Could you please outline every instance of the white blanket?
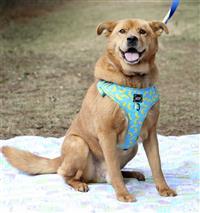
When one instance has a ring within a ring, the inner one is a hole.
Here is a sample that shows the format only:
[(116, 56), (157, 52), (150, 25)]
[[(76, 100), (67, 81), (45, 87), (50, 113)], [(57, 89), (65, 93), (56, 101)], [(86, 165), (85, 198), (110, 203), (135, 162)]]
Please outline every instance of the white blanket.
[[(146, 182), (140, 182), (134, 179), (125, 179), (128, 190), (136, 196), (138, 202), (132, 203), (123, 203), (116, 200), (113, 188), (108, 184), (89, 184), (90, 191), (86, 193), (76, 192), (69, 186), (65, 184), (61, 177), (56, 174), (47, 175), (31, 176), (25, 174), (15, 169), (7, 163), (1, 153), (0, 156), (0, 165), (1, 163), (0, 178), (1, 183), (0, 190), (0, 212), (4, 213), (8, 212), (12, 212), (16, 213), (21, 212), (43, 212), (54, 213), (61, 212), (72, 213), (109, 212), (121, 212), (126, 213), (143, 212), (141, 213), (157, 212), (161, 213), (190, 212), (195, 213), (200, 211), (199, 206), (199, 151), (200, 135), (192, 135), (176, 137), (173, 136), (169, 137), (159, 136), (160, 151), (163, 170), (168, 183), (171, 187), (177, 191), (178, 197), (163, 197), (159, 196), (155, 188), (148, 163), (142, 146), (139, 147), (139, 151), (137, 155), (126, 167), (125, 169), (142, 171), (145, 174)], [(25, 136), (21, 137), (17, 137), (7, 140), (0, 140), (0, 146), (7, 145), (11, 145), (26, 150), (32, 151), (37, 154), (48, 157), (54, 157), (58, 156), (63, 138), (47, 138), (31, 136)]]

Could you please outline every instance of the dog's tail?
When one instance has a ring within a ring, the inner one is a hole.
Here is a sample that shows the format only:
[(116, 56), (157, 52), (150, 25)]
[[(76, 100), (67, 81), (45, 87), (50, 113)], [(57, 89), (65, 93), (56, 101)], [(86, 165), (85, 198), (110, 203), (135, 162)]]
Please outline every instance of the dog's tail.
[(38, 174), (47, 174), (56, 173), (58, 168), (62, 162), (61, 157), (53, 158), (55, 159), (50, 159), (43, 157), (38, 156), (27, 151), (20, 150), (12, 147), (5, 146), (1, 148), (1, 151), (6, 158), (9, 163), (13, 166), (20, 170), (29, 174), (35, 175)]

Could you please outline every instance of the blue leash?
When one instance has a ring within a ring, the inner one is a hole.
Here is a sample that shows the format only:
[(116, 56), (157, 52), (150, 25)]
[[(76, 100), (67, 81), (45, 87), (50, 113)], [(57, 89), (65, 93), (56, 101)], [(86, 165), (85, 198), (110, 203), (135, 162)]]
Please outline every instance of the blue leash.
[(168, 12), (164, 18), (162, 22), (166, 24), (167, 24), (170, 18), (172, 17), (176, 10), (179, 5), (180, 1), (181, 0), (173, 0), (170, 8)]

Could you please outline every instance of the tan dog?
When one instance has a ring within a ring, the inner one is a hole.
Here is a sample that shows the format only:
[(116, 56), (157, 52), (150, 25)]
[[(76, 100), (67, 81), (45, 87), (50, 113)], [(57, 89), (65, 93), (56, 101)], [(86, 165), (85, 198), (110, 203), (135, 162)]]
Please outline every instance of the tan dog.
[[(111, 182), (115, 190), (118, 201), (131, 202), (135, 200), (134, 196), (129, 194), (123, 180), (123, 176), (140, 180), (145, 180), (144, 175), (138, 172), (124, 172), (120, 170), (136, 155), (138, 149), (137, 145), (126, 151), (117, 148), (117, 143), (123, 143), (127, 128), (127, 119), (124, 112), (120, 108), (117, 103), (113, 102), (108, 96), (102, 97), (99, 93), (96, 86), (98, 79), (103, 79), (107, 81), (130, 87), (142, 88), (151, 86), (156, 82), (158, 71), (155, 62), (155, 56), (158, 49), (158, 43), (157, 39), (163, 31), (168, 32), (166, 25), (161, 22), (155, 21), (149, 22), (142, 20), (133, 19), (129, 20), (110, 21), (100, 24), (97, 28), (97, 35), (104, 33), (108, 39), (108, 44), (106, 52), (98, 61), (95, 68), (95, 75), (96, 79), (89, 89), (83, 102), (81, 109), (66, 134), (62, 148), (61, 156), (54, 159), (49, 159), (37, 156), (28, 152), (9, 147), (3, 147), (2, 150), (8, 161), (15, 167), (30, 174), (34, 174), (57, 173), (63, 176), (67, 183), (77, 190), (83, 192), (88, 191), (88, 187), (87, 183), (94, 182)], [(175, 196), (176, 192), (169, 188), (165, 180), (161, 169), (156, 128), (159, 115), (159, 103), (157, 102), (151, 109), (143, 124), (140, 135), (150, 165), (157, 190), (163, 196)]]

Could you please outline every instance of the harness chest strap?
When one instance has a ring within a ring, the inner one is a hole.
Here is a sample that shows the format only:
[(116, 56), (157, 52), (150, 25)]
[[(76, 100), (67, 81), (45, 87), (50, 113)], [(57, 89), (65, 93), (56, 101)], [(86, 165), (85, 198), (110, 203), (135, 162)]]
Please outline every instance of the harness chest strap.
[(100, 80), (97, 84), (97, 88), (99, 92), (103, 97), (106, 96), (110, 97), (110, 98), (118, 104), (119, 104), (120, 108), (125, 112), (128, 119), (128, 127), (124, 142), (123, 144), (117, 144), (120, 148), (125, 150), (135, 146), (139, 137), (142, 125), (149, 111), (154, 104), (159, 101), (159, 94), (157, 88), (154, 86), (140, 89), (136, 88), (127, 87), (118, 85), (114, 83), (109, 82), (102, 80)]

